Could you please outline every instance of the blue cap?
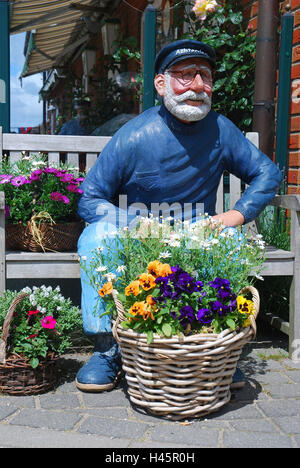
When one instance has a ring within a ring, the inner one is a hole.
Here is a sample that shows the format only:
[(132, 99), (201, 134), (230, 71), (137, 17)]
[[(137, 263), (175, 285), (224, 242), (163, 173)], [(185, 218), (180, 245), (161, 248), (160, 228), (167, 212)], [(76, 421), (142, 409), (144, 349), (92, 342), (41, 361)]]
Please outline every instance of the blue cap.
[(215, 60), (215, 53), (213, 48), (206, 44), (195, 40), (184, 39), (170, 43), (163, 48), (157, 55), (155, 61), (155, 74), (162, 73), (167, 69), (176, 63), (185, 59), (192, 58), (199, 58), (207, 60), (214, 70), (216, 65)]

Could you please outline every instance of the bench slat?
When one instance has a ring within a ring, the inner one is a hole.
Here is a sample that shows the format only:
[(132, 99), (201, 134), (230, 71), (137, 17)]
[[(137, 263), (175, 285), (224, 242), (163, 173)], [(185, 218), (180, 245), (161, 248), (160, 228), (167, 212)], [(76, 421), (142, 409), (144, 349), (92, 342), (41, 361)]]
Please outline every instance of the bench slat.
[(79, 154), (77, 153), (72, 152), (68, 152), (67, 155), (66, 159), (66, 163), (72, 168), (77, 168), (77, 173), (79, 170)]
[(22, 156), (20, 151), (10, 151), (9, 159), (11, 164), (13, 164), (17, 162), (21, 159), (21, 155)]
[(73, 136), (51, 135), (35, 135), (9, 134), (3, 133), (3, 150), (12, 151), (21, 151), (25, 150), (46, 152), (50, 151), (69, 152), (81, 152), (86, 153), (87, 151), (91, 152), (100, 153), (112, 137), (108, 136), (99, 137), (93, 136)]
[(224, 211), (224, 176), (222, 175), (218, 188), (217, 192), (216, 207), (216, 213), (219, 214), (223, 213)]
[(49, 165), (58, 166), (60, 162), (60, 154), (61, 153), (52, 151), (48, 153), (48, 161)]
[(88, 172), (94, 164), (96, 161), (98, 157), (98, 153), (86, 153), (86, 172)]
[(238, 200), (241, 198), (241, 180), (239, 179), (235, 176), (231, 174), (230, 175), (229, 177), (230, 181), (230, 199), (229, 201), (230, 205), (230, 209), (234, 209), (233, 208)]

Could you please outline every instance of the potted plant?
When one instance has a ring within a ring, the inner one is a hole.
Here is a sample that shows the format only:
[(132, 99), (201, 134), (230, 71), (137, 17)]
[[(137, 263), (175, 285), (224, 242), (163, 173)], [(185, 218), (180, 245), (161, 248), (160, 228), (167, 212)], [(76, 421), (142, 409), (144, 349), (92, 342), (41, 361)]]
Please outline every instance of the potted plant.
[(0, 188), (5, 194), (6, 238), (6, 248), (35, 251), (53, 251), (72, 250), (76, 247), (78, 238), (84, 226), (77, 214), (77, 202), (81, 193), (80, 184), (84, 179), (82, 175), (77, 173), (78, 168), (70, 168), (64, 165), (55, 166), (47, 164), (43, 155), (31, 156), (24, 155), (19, 161), (13, 164), (3, 160), (0, 178)]
[(0, 390), (11, 395), (26, 395), (44, 392), (52, 388), (56, 382), (56, 363), (59, 356), (71, 346), (73, 333), (81, 329), (81, 313), (78, 307), (74, 306), (70, 300), (63, 297), (58, 286), (54, 289), (50, 286), (44, 286), (39, 287), (25, 288), (20, 291), (14, 291), (6, 290), (0, 298), (0, 324), (1, 328), (0, 355)]
[(207, 216), (195, 223), (176, 220), (172, 223), (167, 220), (151, 217), (139, 219), (135, 228), (119, 230), (93, 252), (93, 257), (89, 265), (81, 258), (81, 265), (102, 300), (107, 301), (107, 312), (113, 315), (113, 333), (120, 345), (131, 401), (154, 413), (176, 419), (200, 415), (217, 410), (230, 399), (230, 385), (243, 345), (255, 336), (255, 321), (259, 308), (259, 296), (249, 277), (258, 276), (264, 259), (264, 243), (260, 235), (248, 242), (243, 232), (215, 226)]

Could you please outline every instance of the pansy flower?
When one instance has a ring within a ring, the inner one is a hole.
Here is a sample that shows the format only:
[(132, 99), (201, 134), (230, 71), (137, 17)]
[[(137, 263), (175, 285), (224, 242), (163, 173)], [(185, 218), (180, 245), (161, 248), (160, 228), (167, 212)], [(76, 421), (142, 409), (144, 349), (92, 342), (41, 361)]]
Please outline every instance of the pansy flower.
[(154, 260), (148, 264), (147, 269), (148, 273), (151, 274), (156, 277), (159, 276), (159, 268), (161, 264), (162, 263), (157, 260)]
[(242, 296), (238, 296), (236, 300), (237, 304), (238, 311), (243, 314), (251, 315), (253, 313), (254, 309), (254, 305), (253, 301), (249, 300), (248, 300)]
[(227, 314), (229, 310), (228, 306), (224, 304), (218, 300), (217, 300), (210, 303), (211, 310), (216, 314), (220, 315), (218, 316), (223, 316)]
[(191, 306), (187, 305), (182, 307), (179, 312), (180, 312), (179, 320), (183, 326), (187, 326), (190, 322), (190, 324), (194, 321), (195, 317), (193, 308)]
[(156, 302), (156, 300), (151, 294), (146, 297), (146, 301), (148, 305), (155, 306)]
[(213, 318), (212, 312), (210, 309), (204, 308), (202, 308), (198, 310), (197, 315), (197, 320), (203, 325), (207, 325), (211, 323)]
[(139, 276), (139, 282), (143, 289), (147, 291), (155, 287), (156, 285), (155, 281), (155, 277), (153, 275), (145, 273), (144, 273)]
[(109, 283), (105, 283), (99, 291), (99, 295), (102, 297), (106, 296), (107, 295), (112, 293), (113, 289), (113, 287), (112, 282), (107, 282)]
[(195, 284), (193, 279), (188, 273), (184, 272), (183, 272), (179, 274), (179, 275), (176, 282), (177, 287), (188, 293), (191, 293), (195, 291), (196, 289)]
[(131, 282), (125, 289), (125, 295), (128, 296), (132, 294), (135, 296), (136, 296), (141, 292), (140, 287), (140, 282), (138, 280)]
[(166, 264), (160, 264), (158, 267), (158, 276), (163, 277), (165, 277), (171, 274), (172, 272), (171, 268), (169, 264), (165, 263)]

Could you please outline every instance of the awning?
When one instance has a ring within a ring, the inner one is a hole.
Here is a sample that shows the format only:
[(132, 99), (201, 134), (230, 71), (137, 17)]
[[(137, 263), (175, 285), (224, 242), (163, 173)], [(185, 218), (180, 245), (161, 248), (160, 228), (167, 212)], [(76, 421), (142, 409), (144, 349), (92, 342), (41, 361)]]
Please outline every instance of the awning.
[(10, 33), (13, 34), (27, 31), (31, 31), (30, 39), (28, 43), (24, 67), (20, 77), (27, 76), (58, 67), (62, 67), (70, 55), (79, 47), (89, 40), (90, 33), (101, 27), (102, 22), (108, 17), (120, 2), (112, 0), (16, 0), (11, 2), (11, 16)]

